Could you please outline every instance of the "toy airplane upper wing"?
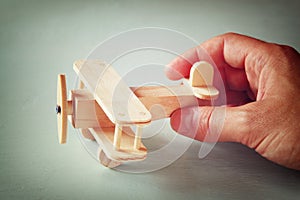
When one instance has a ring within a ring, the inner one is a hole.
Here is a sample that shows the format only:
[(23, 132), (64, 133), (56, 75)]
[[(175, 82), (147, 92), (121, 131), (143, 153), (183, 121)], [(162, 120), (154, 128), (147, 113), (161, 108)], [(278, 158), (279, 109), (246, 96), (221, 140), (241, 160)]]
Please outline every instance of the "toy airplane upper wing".
[(147, 123), (151, 121), (151, 114), (135, 95), (112, 67), (100, 61), (94, 60), (92, 61), (78, 61), (74, 63), (74, 69), (77, 74), (86, 87), (93, 93), (96, 100), (102, 108), (108, 117), (113, 123), (124, 124), (132, 124)]

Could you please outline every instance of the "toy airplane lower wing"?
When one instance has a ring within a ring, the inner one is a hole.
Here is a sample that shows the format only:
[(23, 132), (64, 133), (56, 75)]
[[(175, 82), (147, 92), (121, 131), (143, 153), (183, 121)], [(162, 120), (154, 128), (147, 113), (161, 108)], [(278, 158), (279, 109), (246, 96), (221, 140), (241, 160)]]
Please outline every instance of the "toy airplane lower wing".
[[(212, 86), (213, 74), (213, 67), (208, 63), (202, 61), (193, 65), (190, 74), (189, 87), (183, 84), (165, 87), (159, 86), (128, 87), (122, 79), (110, 65), (98, 60), (81, 60), (75, 62), (73, 67), (81, 81), (80, 85), (80, 89), (71, 90), (71, 99), (67, 100), (66, 76), (61, 74), (58, 76), (57, 103), (56, 109), (58, 122), (58, 135), (60, 144), (66, 143), (67, 127), (67, 118), (68, 116), (74, 128), (79, 128), (83, 136), (89, 139), (94, 140), (99, 144), (99, 152), (98, 157), (101, 164), (108, 167), (112, 168), (128, 161), (136, 161), (145, 159), (147, 154), (147, 149), (143, 144), (141, 140), (143, 126), (151, 123), (151, 121), (169, 117), (177, 109), (191, 105), (195, 96), (198, 98), (208, 100), (216, 98), (219, 93), (217, 89)], [(150, 109), (152, 106), (158, 104), (164, 108), (164, 113), (156, 112)], [(133, 125), (137, 126), (135, 132), (129, 127)], [(182, 100), (179, 103), (178, 99)]]

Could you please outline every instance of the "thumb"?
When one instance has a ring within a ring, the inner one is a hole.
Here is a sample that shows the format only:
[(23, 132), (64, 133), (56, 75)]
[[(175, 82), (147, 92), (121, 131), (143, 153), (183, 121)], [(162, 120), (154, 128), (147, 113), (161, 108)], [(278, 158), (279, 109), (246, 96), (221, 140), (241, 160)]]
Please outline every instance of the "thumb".
[(246, 111), (240, 107), (215, 107), (205, 106), (203, 107), (191, 107), (180, 109), (175, 111), (171, 116), (170, 122), (173, 129), (178, 133), (194, 139), (206, 142), (226, 141), (235, 142), (241, 142), (242, 138), (247, 131), (246, 120)]

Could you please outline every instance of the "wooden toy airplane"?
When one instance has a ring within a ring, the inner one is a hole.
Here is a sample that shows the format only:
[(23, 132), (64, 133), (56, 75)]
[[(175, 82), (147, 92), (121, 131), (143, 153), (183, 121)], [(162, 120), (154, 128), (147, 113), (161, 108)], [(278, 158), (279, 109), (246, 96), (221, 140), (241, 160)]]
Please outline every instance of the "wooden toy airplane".
[[(182, 84), (167, 87), (159, 86), (128, 87), (126, 84), (112, 67), (104, 62), (97, 60), (79, 60), (74, 63), (73, 67), (80, 80), (79, 89), (71, 90), (71, 99), (67, 100), (66, 76), (62, 74), (58, 74), (57, 101), (56, 109), (58, 122), (58, 131), (59, 143), (66, 143), (67, 135), (67, 120), (68, 116), (74, 128), (79, 128), (84, 137), (96, 141), (99, 145), (98, 158), (101, 164), (107, 167), (112, 168), (117, 166), (124, 162), (142, 160), (146, 158), (147, 150), (141, 140), (143, 126), (148, 125), (151, 121), (169, 117), (176, 110), (182, 107), (191, 106), (191, 103), (195, 97), (202, 99), (208, 100), (216, 98), (220, 92), (216, 88), (212, 86), (214, 73), (213, 68), (209, 63), (202, 61), (194, 64), (190, 72), (189, 82), (190, 86)], [(157, 113), (150, 108), (157, 104), (164, 108), (164, 113)], [(132, 124), (136, 126), (135, 134), (131, 128)]]

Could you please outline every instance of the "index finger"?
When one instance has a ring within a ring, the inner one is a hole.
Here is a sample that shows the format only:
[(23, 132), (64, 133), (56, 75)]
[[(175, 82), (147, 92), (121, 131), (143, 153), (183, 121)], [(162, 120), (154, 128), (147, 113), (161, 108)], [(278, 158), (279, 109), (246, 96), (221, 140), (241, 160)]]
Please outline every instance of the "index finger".
[(230, 67), (238, 69), (244, 69), (247, 57), (261, 57), (261, 48), (265, 46), (266, 43), (262, 41), (246, 36), (234, 33), (228, 33), (215, 37), (205, 42), (199, 46), (193, 48), (189, 50), (180, 56), (171, 61), (168, 65), (166, 72), (167, 77), (172, 80), (177, 80), (183, 77), (188, 78), (190, 69), (193, 63), (202, 60), (212, 63), (212, 59), (218, 69), (220, 70), (222, 76), (224, 76), (224, 73), (222, 73), (222, 69)]

